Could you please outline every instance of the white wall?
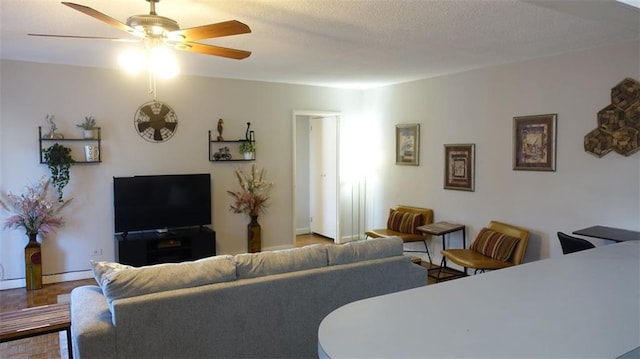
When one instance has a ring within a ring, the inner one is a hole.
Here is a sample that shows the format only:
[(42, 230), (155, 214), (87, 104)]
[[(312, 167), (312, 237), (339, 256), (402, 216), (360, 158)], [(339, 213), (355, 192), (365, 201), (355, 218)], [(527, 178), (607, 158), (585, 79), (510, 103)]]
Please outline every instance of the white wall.
[[(628, 76), (640, 80), (639, 44), (635, 42), (593, 50), (392, 86), (365, 92), (366, 118), (380, 132), (368, 142), (382, 156), (368, 180), (371, 215), (369, 227), (384, 227), (389, 207), (401, 203), (433, 208), (436, 221), (450, 221), (467, 225), (467, 245), (492, 218), (531, 229), (532, 236), (525, 260), (529, 261), (562, 254), (555, 232), (567, 232), (598, 224), (640, 230), (640, 153), (625, 157), (613, 152), (599, 159), (583, 150), (584, 135), (597, 127), (596, 113), (610, 103), (610, 89)], [(557, 172), (512, 171), (512, 150), (513, 116), (557, 113)], [(444, 144), (476, 143), (476, 174), (475, 193), (443, 189)], [(398, 166), (394, 165), (394, 127), (396, 123), (421, 123), (420, 167)], [(430, 242), (432, 254), (439, 258), (441, 240)], [(460, 246), (461, 235), (453, 234), (450, 246)], [(595, 239), (597, 245), (604, 243)]]
[[(232, 169), (242, 167), (236, 163), (212, 163), (207, 160), (207, 130), (214, 130), (219, 117), (225, 120), (225, 138), (243, 137), (246, 122), (251, 120), (258, 144), (257, 166), (266, 168), (275, 185), (272, 205), (261, 219), (264, 249), (292, 246), (294, 232), (292, 175), (293, 110), (335, 111), (341, 113), (341, 165), (347, 186), (357, 185), (357, 205), (364, 210), (354, 215), (366, 223), (351, 227), (351, 232), (385, 225), (389, 207), (401, 203), (434, 208), (436, 220), (448, 220), (468, 225), (468, 243), (489, 220), (496, 219), (529, 228), (533, 234), (526, 257), (528, 261), (561, 254), (555, 231), (569, 231), (597, 224), (640, 230), (640, 153), (627, 157), (612, 153), (600, 159), (583, 152), (583, 136), (597, 126), (596, 113), (610, 102), (610, 89), (627, 76), (640, 79), (640, 46), (638, 42), (375, 89), (362, 91), (183, 76), (169, 82), (159, 82), (159, 99), (171, 105), (180, 118), (176, 136), (160, 145), (142, 140), (133, 129), (133, 116), (138, 107), (149, 100), (145, 78), (130, 79), (118, 71), (9, 61), (0, 61), (0, 191), (18, 191), (47, 172), (46, 166), (38, 164), (37, 126), (44, 125), (45, 113), (56, 114), (58, 129), (69, 137), (81, 135), (75, 126), (85, 115), (95, 116), (103, 130), (102, 164), (73, 166), (66, 194), (74, 200), (64, 213), (68, 225), (43, 242), (45, 276), (66, 279), (73, 271), (86, 275), (89, 259), (114, 259), (111, 177), (125, 175), (206, 172), (213, 174), (213, 226), (217, 232), (217, 250), (224, 254), (246, 251), (246, 217), (229, 212), (228, 189), (237, 188)], [(556, 172), (512, 171), (512, 117), (546, 113), (558, 113), (558, 152)], [(443, 145), (450, 143), (476, 143), (476, 192), (443, 190)], [(0, 288), (23, 277), (23, 249), (27, 237), (19, 231), (0, 231)], [(421, 122), (420, 167), (394, 165), (394, 124)], [(439, 241), (431, 241), (432, 253), (439, 255)], [(459, 246), (460, 235), (451, 237), (451, 246)], [(103, 256), (90, 257), (92, 250), (103, 249)]]
[[(275, 183), (271, 205), (261, 219), (264, 249), (291, 247), (294, 240), (292, 174), (292, 114), (295, 109), (334, 111), (342, 112), (343, 121), (359, 120), (362, 91), (183, 76), (168, 82), (158, 82), (158, 99), (167, 103), (175, 110), (179, 118), (177, 132), (168, 142), (150, 143), (139, 137), (133, 126), (133, 115), (142, 104), (151, 100), (145, 78), (129, 78), (121, 72), (101, 69), (7, 61), (2, 61), (0, 112), (0, 191), (22, 192), (25, 184), (35, 182), (42, 174), (49, 174), (46, 166), (38, 163), (37, 126), (44, 125), (45, 113), (55, 114), (59, 131), (70, 137), (78, 137), (82, 132), (74, 126), (87, 115), (93, 115), (102, 129), (102, 164), (72, 166), (71, 180), (64, 193), (75, 200), (63, 211), (67, 225), (43, 241), (43, 271), (46, 276), (89, 270), (89, 259), (114, 260), (112, 192), (112, 177), (140, 174), (211, 173), (213, 185), (213, 228), (217, 231), (217, 252), (224, 254), (246, 252), (246, 216), (228, 211), (232, 199), (225, 191), (238, 188), (233, 172), (234, 168), (250, 168), (250, 163), (213, 163), (208, 161), (207, 130), (215, 130), (219, 117), (225, 120), (224, 137), (229, 138), (242, 138), (249, 120), (255, 132), (257, 143), (257, 166), (265, 168), (269, 179)], [(18, 230), (0, 232), (0, 279), (5, 281), (24, 277), (23, 250), (26, 243), (25, 234)], [(102, 249), (102, 256), (90, 257), (93, 249)], [(9, 214), (2, 212), (2, 220)]]

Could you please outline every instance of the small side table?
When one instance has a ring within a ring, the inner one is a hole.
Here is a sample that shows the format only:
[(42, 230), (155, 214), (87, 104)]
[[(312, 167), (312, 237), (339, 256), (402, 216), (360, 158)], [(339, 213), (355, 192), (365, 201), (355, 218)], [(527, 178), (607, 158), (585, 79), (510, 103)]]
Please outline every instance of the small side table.
[[(446, 249), (445, 239), (445, 235), (458, 231), (462, 231), (463, 244), (463, 248), (466, 248), (466, 232), (465, 230), (466, 226), (462, 224), (457, 224), (446, 222), (437, 222), (435, 223), (429, 224), (417, 227), (416, 230), (423, 233), (436, 236), (441, 236), (443, 246), (443, 250)], [(431, 275), (431, 271), (436, 270), (440, 272), (442, 268), (446, 268), (446, 258), (443, 256), (440, 268), (433, 268), (429, 270), (429, 276), (439, 281), (441, 279), (439, 275)], [(464, 270), (466, 276), (466, 267)]]
[(32, 337), (62, 331), (66, 331), (69, 358), (72, 359), (71, 326), (69, 303), (32, 307), (10, 312), (0, 313), (0, 343)]

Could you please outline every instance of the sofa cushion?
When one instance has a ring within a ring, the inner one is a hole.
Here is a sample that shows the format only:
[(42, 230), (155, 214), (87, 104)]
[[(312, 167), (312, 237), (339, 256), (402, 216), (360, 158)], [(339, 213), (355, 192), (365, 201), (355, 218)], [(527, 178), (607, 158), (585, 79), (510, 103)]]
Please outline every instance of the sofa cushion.
[(508, 261), (511, 257), (516, 246), (519, 240), (519, 238), (509, 236), (505, 234), (486, 228), (482, 228), (475, 241), (471, 244), (470, 249), (474, 250), (488, 257), (501, 261)]
[(420, 234), (415, 229), (422, 224), (422, 214), (416, 213), (403, 212), (392, 209), (390, 209), (390, 213), (388, 218), (387, 227), (389, 229), (397, 232), (413, 234)]
[(259, 277), (276, 274), (316, 268), (327, 266), (327, 253), (324, 245), (317, 244), (298, 248), (287, 249), (255, 253), (247, 253), (239, 254), (234, 257), (236, 263), (238, 279)]
[(108, 273), (115, 273), (127, 269), (134, 268), (134, 267), (127, 265), (122, 264), (115, 262), (99, 261), (95, 261), (91, 260), (90, 262), (93, 274), (96, 281), (99, 286), (102, 286), (103, 277)]
[(398, 256), (403, 254), (403, 242), (401, 238), (397, 237), (386, 237), (384, 238), (372, 238), (367, 240), (352, 242), (336, 245), (328, 245), (327, 248), (328, 261), (329, 265), (336, 265), (345, 264), (394, 256)]
[(232, 255), (222, 255), (188, 262), (159, 264), (137, 268), (116, 263), (91, 261), (92, 270), (98, 283), (109, 303), (116, 299), (131, 297), (152, 293), (204, 285), (222, 282), (232, 281), (236, 279), (236, 270)]

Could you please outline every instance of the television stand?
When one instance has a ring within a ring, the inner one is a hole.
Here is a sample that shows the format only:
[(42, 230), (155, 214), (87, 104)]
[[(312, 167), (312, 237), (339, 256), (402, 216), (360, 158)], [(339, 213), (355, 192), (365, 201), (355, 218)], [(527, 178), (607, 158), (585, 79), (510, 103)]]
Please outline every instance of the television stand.
[(194, 227), (190, 228), (171, 229), (165, 233), (160, 233), (153, 231), (130, 233), (114, 236), (116, 261), (120, 263), (135, 266), (139, 266), (195, 260), (216, 255), (215, 231), (207, 227)]

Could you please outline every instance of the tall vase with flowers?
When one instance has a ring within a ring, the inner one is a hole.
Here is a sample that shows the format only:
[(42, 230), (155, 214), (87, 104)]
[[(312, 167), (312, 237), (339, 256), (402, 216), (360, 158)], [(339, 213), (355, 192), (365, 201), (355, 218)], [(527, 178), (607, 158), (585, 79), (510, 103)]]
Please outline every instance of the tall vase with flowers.
[(26, 290), (42, 289), (42, 268), (40, 244), (37, 240), (38, 234), (44, 235), (52, 232), (65, 223), (58, 214), (72, 200), (68, 200), (61, 204), (48, 199), (50, 181), (43, 176), (36, 185), (26, 186), (26, 191), (18, 196), (10, 192), (4, 193), (0, 199), (0, 207), (13, 214), (4, 221), (4, 229), (24, 229), (29, 240), (25, 250), (25, 272)]
[(251, 221), (248, 225), (248, 252), (260, 252), (261, 248), (261, 227), (257, 220), (259, 215), (264, 212), (268, 204), (273, 184), (265, 179), (265, 169), (258, 170), (253, 164), (249, 173), (245, 173), (241, 170), (236, 170), (235, 174), (241, 187), (241, 191), (226, 191), (234, 198), (234, 202), (229, 209), (235, 213), (244, 213), (250, 217)]

